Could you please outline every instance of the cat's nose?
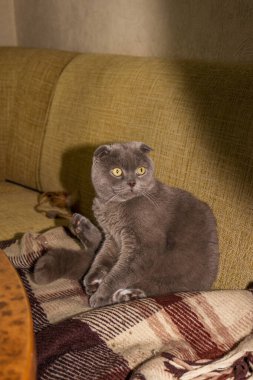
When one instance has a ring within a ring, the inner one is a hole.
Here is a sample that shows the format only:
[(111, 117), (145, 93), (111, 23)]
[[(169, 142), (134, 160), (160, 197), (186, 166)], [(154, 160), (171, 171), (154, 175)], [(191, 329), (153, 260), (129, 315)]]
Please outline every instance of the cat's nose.
[(136, 184), (136, 182), (134, 181), (129, 181), (128, 184), (132, 189)]

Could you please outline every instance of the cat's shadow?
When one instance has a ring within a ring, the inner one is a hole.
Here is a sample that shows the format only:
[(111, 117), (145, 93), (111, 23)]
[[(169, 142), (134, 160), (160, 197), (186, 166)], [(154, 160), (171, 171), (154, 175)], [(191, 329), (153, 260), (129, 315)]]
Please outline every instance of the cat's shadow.
[(69, 194), (71, 194), (76, 201), (74, 205), (74, 211), (83, 214), (94, 222), (94, 217), (92, 211), (92, 204), (95, 194), (91, 179), (91, 171), (93, 154), (98, 145), (84, 144), (80, 144), (80, 145), (70, 148), (63, 153), (62, 158), (62, 164), (60, 174), (60, 180), (63, 187)]

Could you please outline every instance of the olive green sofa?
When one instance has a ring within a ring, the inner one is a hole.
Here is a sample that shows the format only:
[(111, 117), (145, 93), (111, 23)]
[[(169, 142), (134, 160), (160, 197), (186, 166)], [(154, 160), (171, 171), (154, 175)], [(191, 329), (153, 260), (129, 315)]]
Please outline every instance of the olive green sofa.
[(220, 266), (218, 279), (215, 284), (215, 288), (244, 288), (253, 278), (253, 64), (222, 64), (202, 62), (181, 62), (155, 58), (88, 54), (38, 49), (0, 48), (0, 217), (0, 240), (10, 239), (28, 231), (42, 231), (57, 224), (34, 210), (39, 192), (65, 190), (79, 193), (82, 213), (91, 217), (91, 205), (93, 194), (90, 178), (91, 157), (95, 147), (105, 142), (128, 141), (132, 140), (143, 141), (154, 148), (153, 156), (156, 166), (156, 174), (159, 179), (169, 184), (189, 190), (211, 205), (217, 219), (220, 244)]

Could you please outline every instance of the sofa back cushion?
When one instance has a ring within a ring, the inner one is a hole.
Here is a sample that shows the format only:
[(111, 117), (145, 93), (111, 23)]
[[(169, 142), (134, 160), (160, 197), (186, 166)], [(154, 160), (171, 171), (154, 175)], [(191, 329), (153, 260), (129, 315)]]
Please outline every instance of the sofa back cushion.
[(221, 262), (219, 277), (215, 285), (220, 288), (233, 288), (244, 287), (248, 281), (252, 280), (253, 266), (252, 202), (253, 198), (253, 125), (252, 104), (253, 88), (252, 84), (253, 74), (253, 66), (236, 66), (194, 63), (173, 63), (160, 59), (88, 55), (79, 55), (68, 64), (58, 81), (49, 115), (41, 158), (40, 173), (40, 187), (44, 190), (57, 190), (63, 188), (73, 193), (79, 191), (82, 212), (91, 217), (91, 205), (94, 194), (90, 180), (90, 171), (93, 151), (100, 144), (116, 141), (127, 141), (132, 140), (143, 141), (154, 148), (153, 156), (156, 166), (156, 174), (159, 179), (169, 184), (181, 187), (192, 192), (211, 205), (217, 218), (220, 238)]
[(33, 51), (32, 49), (17, 49), (2, 47), (0, 49), (0, 180), (4, 179), (6, 175), (7, 152), (10, 148), (10, 142), (8, 137), (11, 127), (12, 118), (15, 111), (15, 99), (18, 82), (19, 72), (23, 66), (23, 63)]
[(14, 114), (11, 123), (7, 179), (44, 191), (66, 190), (79, 196), (82, 212), (91, 217), (91, 205), (94, 194), (90, 179), (90, 170), (93, 151), (98, 145), (109, 142), (134, 140), (143, 141), (154, 148), (153, 156), (156, 167), (156, 175), (163, 182), (186, 189), (211, 205), (217, 218), (221, 253), (219, 277), (216, 283), (216, 288), (242, 288), (253, 279), (253, 215), (252, 211), (253, 189), (253, 65), (227, 65), (189, 62), (171, 62), (165, 59), (70, 53), (38, 50), (28, 57), (26, 64), (21, 67), (15, 101)]
[(12, 112), (10, 116), (9, 114), (7, 164), (6, 177), (10, 180), (32, 188), (38, 189), (41, 153), (49, 111), (57, 80), (66, 65), (76, 54), (72, 53), (65, 53), (58, 51), (51, 51), (39, 49), (9, 49), (12, 59), (11, 65), (16, 69), (8, 71), (14, 73), (16, 78), (15, 93), (8, 97), (12, 106)]

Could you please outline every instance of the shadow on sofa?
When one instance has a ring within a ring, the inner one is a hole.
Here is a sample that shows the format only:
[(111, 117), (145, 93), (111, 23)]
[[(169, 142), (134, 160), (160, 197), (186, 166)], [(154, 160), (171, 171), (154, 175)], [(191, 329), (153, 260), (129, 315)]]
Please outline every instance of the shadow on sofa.
[(210, 158), (216, 165), (221, 183), (225, 185), (230, 185), (238, 197), (250, 196), (253, 201), (253, 110), (252, 106), (253, 90), (253, 83), (249, 80), (252, 69), (252, 65), (248, 64), (238, 66), (230, 64), (217, 66), (210, 63), (205, 66), (200, 62), (196, 67), (196, 74), (189, 65), (185, 64), (180, 65), (184, 79), (185, 87), (188, 94), (188, 101), (191, 103), (197, 118), (201, 122), (202, 128), (198, 130), (203, 144), (208, 153)]
[(92, 209), (92, 203), (95, 196), (95, 191), (94, 191), (91, 179), (91, 170), (93, 154), (98, 145), (81, 145), (69, 149), (63, 153), (62, 158), (62, 164), (60, 172), (60, 180), (64, 189), (70, 194), (72, 194), (77, 200), (77, 204), (75, 204), (75, 211), (83, 214), (90, 219), (94, 220)]

